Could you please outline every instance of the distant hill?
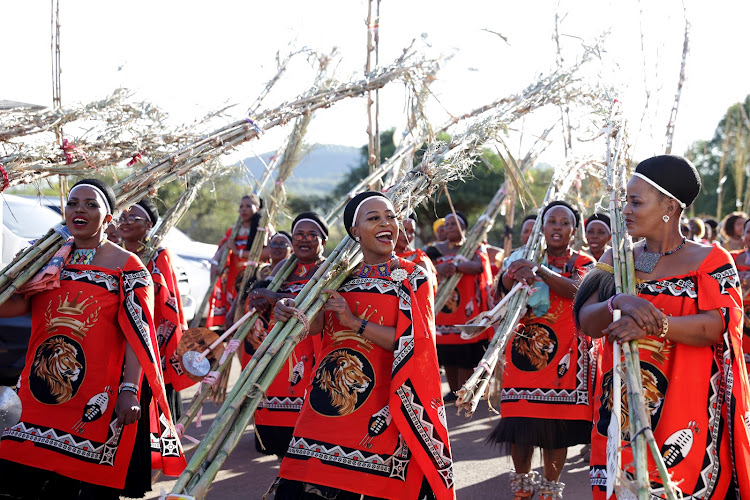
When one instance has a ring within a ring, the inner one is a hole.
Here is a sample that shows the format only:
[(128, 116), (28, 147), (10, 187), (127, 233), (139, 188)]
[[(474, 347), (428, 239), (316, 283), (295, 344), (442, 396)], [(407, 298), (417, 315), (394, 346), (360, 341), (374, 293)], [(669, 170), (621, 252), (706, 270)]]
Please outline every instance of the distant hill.
[[(317, 144), (312, 146), (295, 169), (286, 185), (287, 191), (295, 194), (308, 196), (313, 195), (324, 195), (330, 193), (347, 172), (360, 163), (360, 148), (335, 145), (327, 145)], [(262, 162), (256, 157), (244, 159), (245, 164), (255, 178), (260, 179), (265, 169)], [(261, 155), (264, 161), (268, 162), (275, 152), (268, 152)]]

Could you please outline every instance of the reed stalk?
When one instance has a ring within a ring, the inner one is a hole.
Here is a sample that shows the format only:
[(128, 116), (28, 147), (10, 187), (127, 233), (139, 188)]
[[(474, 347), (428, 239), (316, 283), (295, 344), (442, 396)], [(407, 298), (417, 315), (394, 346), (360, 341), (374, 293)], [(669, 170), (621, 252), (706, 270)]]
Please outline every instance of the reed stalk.
[[(628, 411), (630, 424), (629, 429), (633, 459), (636, 473), (636, 493), (639, 500), (648, 500), (650, 484), (648, 465), (649, 450), (660, 474), (666, 497), (670, 500), (677, 500), (677, 495), (652, 432), (650, 417), (645, 407), (637, 340), (620, 344), (624, 357), (625, 379), (627, 390)], [(615, 282), (616, 292), (637, 296), (636, 280), (631, 238), (627, 233), (622, 212), (622, 200), (625, 195), (625, 188), (627, 180), (627, 163), (624, 159), (626, 147), (624, 121), (613, 119), (608, 127), (606, 173), (609, 196), (609, 208), (613, 231), (612, 236)]]

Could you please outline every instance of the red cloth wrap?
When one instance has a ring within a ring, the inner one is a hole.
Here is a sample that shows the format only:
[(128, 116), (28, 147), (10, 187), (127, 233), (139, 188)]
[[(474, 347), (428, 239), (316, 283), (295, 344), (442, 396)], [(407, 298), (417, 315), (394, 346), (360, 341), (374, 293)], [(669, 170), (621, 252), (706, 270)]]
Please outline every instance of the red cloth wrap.
[[(538, 318), (530, 308), (520, 322), (516, 332), (508, 343), (505, 355), (505, 368), (501, 393), (501, 414), (505, 417), (518, 417), (590, 421), (591, 415), (589, 388), (589, 361), (588, 352), (590, 345), (588, 338), (576, 330), (573, 317), (572, 306), (573, 299), (562, 298), (550, 289), (550, 305), (546, 314)], [(582, 276), (595, 260), (586, 254), (578, 254), (572, 266)], [(562, 276), (571, 278), (572, 272), (564, 272)]]
[[(209, 302), (209, 311), (206, 323), (207, 328), (224, 325), (226, 315), (237, 293), (235, 283), (238, 275), (245, 267), (247, 259), (238, 257), (240, 256), (236, 253), (230, 250), (222, 274), (218, 279)], [(248, 240), (248, 235), (240, 236), (235, 237), (235, 244), (238, 250), (247, 250), (250, 243)], [(224, 238), (219, 243), (219, 248), (231, 237), (232, 227), (226, 231)]]
[[(464, 274), (458, 283), (453, 293), (436, 317), (437, 344), (467, 344), (474, 343), (491, 338), (492, 329), (488, 329), (484, 332), (470, 339), (461, 339), (461, 330), (453, 325), (465, 324), (480, 313), (489, 310), (489, 292), (492, 281), (492, 277), (488, 255), (481, 246), (474, 255), (482, 263), (482, 272), (476, 275)], [(437, 257), (435, 265), (453, 261), (455, 255)]]
[[(432, 319), (433, 289), (424, 270), (405, 260), (399, 258), (400, 266), (410, 274), (400, 284), (387, 277), (351, 277), (338, 289), (355, 314), (378, 324), (396, 327), (395, 352), (386, 351), (341, 325), (332, 313), (326, 313), (320, 357), (289, 448), (281, 466), (279, 477), (318, 484), (366, 495), (391, 499), (416, 499), (425, 477), (439, 500), (454, 499), (453, 470), (441, 391)], [(334, 387), (344, 388), (337, 392)]]
[(51, 471), (75, 479), (114, 488), (123, 488), (135, 440), (137, 424), (117, 428), (114, 411), (123, 369), (126, 343), (133, 348), (153, 393), (154, 400), (164, 414), (164, 473), (178, 476), (186, 465), (179, 440), (174, 433), (165, 396), (161, 370), (157, 358), (155, 330), (151, 313), (153, 305), (153, 289), (150, 275), (135, 256), (130, 256), (123, 269), (112, 270), (90, 265), (70, 266), (62, 270), (60, 288), (41, 291), (32, 297), (32, 333), (18, 392), (24, 406), (20, 423), (4, 432), (0, 447), (0, 458)]
[[(646, 402), (655, 438), (672, 478), (686, 496), (693, 498), (724, 499), (734, 473), (741, 498), (750, 498), (750, 402), (747, 373), (742, 351), (742, 305), (737, 272), (727, 251), (716, 245), (695, 272), (684, 275), (646, 282), (639, 286), (639, 295), (669, 316), (683, 316), (716, 309), (721, 310), (726, 327), (722, 341), (709, 347), (694, 347), (650, 336), (638, 341)], [(594, 500), (604, 499), (606, 495), (606, 444), (611, 404), (612, 344), (603, 341), (598, 365), (598, 383), (596, 387), (590, 475)], [(662, 482), (649, 455), (650, 479), (653, 485)], [(624, 447), (622, 461), (628, 471), (632, 471), (630, 447)], [(628, 421), (623, 419), (623, 430), (628, 437)], [(652, 494), (661, 495), (664, 491), (652, 488)], [(623, 415), (627, 409), (627, 399), (623, 398)]]

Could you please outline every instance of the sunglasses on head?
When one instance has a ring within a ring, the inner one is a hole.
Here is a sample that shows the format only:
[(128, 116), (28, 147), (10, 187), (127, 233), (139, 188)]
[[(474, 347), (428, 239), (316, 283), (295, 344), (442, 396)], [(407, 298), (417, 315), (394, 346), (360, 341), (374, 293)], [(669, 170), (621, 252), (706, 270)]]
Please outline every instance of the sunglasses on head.
[(269, 245), (270, 248), (285, 248), (289, 246), (289, 244), (288, 243), (284, 241), (279, 241), (281, 242), (271, 242)]

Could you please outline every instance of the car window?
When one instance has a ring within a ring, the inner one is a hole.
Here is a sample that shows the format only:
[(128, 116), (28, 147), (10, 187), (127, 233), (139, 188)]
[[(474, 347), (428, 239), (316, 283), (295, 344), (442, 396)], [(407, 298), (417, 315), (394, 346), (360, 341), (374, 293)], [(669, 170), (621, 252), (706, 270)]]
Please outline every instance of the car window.
[(27, 239), (33, 239), (41, 237), (52, 227), (61, 222), (61, 216), (47, 207), (40, 205), (37, 201), (5, 196), (2, 200), (3, 208), (2, 212), (3, 224), (11, 231), (20, 237)]

